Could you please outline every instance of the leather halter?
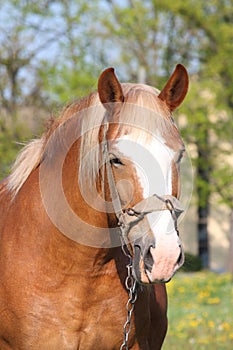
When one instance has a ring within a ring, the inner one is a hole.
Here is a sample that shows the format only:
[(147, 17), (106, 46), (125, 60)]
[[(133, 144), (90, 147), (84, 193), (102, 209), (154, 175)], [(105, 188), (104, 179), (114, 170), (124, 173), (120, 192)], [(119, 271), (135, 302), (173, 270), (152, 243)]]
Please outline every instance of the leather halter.
[(139, 222), (147, 215), (153, 212), (168, 210), (170, 211), (174, 224), (175, 229), (179, 235), (177, 224), (177, 220), (181, 213), (184, 211), (179, 200), (175, 197), (171, 195), (166, 195), (160, 196), (155, 194), (143, 200), (138, 203), (132, 208), (122, 209), (121, 202), (116, 186), (111, 166), (109, 155), (108, 144), (106, 136), (108, 128), (108, 123), (105, 123), (104, 137), (103, 144), (103, 155), (104, 163), (106, 167), (107, 178), (111, 196), (114, 212), (118, 220), (118, 224), (121, 230), (121, 237), (124, 243), (129, 248), (130, 241), (128, 237), (129, 232), (133, 226), (134, 226)]

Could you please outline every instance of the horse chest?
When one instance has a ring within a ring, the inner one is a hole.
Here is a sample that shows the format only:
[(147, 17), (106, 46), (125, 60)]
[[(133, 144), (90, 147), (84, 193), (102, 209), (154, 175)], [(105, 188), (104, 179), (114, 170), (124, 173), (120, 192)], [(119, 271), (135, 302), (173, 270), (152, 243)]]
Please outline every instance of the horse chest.
[[(24, 303), (22, 299), (20, 309), (13, 305), (5, 309), (5, 315), (2, 315), (2, 319), (5, 324), (8, 323), (8, 329), (6, 333), (0, 329), (0, 349), (15, 350), (15, 349), (26, 350), (39, 350), (43, 349), (50, 350), (94, 350), (108, 350), (119, 349), (123, 339), (123, 326), (126, 319), (126, 315), (125, 304), (127, 300), (118, 290), (118, 293), (111, 292), (112, 297), (95, 294), (93, 288), (86, 291), (87, 301), (84, 303), (80, 301), (81, 296), (72, 293), (52, 295), (44, 297), (33, 295), (27, 301), (27, 307), (22, 311)], [(134, 338), (135, 331), (133, 326), (130, 336)], [(12, 315), (19, 312), (21, 315), (20, 319)], [(134, 349), (139, 348), (135, 345)]]

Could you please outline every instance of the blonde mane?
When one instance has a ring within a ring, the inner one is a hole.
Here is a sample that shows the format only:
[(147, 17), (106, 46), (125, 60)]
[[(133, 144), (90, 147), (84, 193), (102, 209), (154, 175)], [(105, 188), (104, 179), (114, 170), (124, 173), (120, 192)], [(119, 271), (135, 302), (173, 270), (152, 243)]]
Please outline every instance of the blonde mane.
[[(90, 185), (96, 183), (97, 177), (99, 173), (100, 161), (101, 157), (99, 144), (99, 133), (105, 114), (105, 110), (99, 99), (97, 91), (85, 98), (66, 107), (61, 114), (60, 118), (54, 121), (48, 131), (39, 139), (33, 140), (21, 150), (12, 168), (12, 171), (9, 177), (7, 186), (14, 196), (18, 193), (34, 169), (38, 168), (44, 156), (46, 158), (45, 150), (46, 144), (54, 131), (68, 120), (74, 116), (78, 117), (78, 124), (81, 129), (81, 139), (80, 154), (85, 161), (80, 163), (79, 171), (80, 184), (85, 183), (87, 178)], [(140, 128), (149, 131), (149, 133), (154, 132), (159, 129), (162, 136), (173, 130), (169, 114), (161, 100), (157, 98), (159, 91), (146, 85), (138, 84), (121, 84), (125, 98), (125, 102), (121, 110), (120, 122), (129, 126), (134, 126), (138, 127), (138, 134), (136, 137), (140, 137)]]
[(16, 195), (27, 179), (31, 173), (39, 164), (41, 159), (44, 143), (43, 137), (40, 139), (34, 139), (22, 149), (18, 155), (14, 164), (13, 163), (12, 171), (9, 177), (7, 186), (10, 191)]

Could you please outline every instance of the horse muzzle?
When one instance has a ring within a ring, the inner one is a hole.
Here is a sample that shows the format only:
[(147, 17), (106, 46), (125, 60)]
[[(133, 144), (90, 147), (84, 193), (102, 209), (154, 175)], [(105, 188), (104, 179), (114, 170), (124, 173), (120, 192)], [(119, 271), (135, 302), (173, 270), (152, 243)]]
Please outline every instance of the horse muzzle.
[(168, 242), (160, 242), (165, 244), (156, 245), (151, 243), (151, 239), (146, 238), (139, 240), (134, 244), (134, 248), (133, 269), (134, 276), (139, 283), (148, 284), (153, 283), (157, 283), (168, 282), (173, 276), (178, 269), (183, 265), (184, 261), (184, 254), (183, 249), (178, 236), (176, 240), (171, 237)]
[(119, 222), (124, 240), (133, 247), (133, 264), (134, 276), (139, 283), (153, 283), (168, 282), (174, 274), (182, 265), (184, 261), (184, 255), (182, 246), (180, 240), (177, 225), (177, 220), (179, 216), (183, 211), (177, 198), (169, 195), (160, 196), (154, 195), (143, 200), (131, 208), (123, 210), (119, 217)]

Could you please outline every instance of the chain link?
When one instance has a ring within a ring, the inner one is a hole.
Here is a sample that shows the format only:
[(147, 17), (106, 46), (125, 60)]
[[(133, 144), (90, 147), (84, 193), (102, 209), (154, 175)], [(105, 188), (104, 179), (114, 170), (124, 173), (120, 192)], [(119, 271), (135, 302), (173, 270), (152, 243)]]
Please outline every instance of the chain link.
[(122, 344), (120, 348), (120, 350), (128, 350), (128, 342), (129, 334), (131, 330), (132, 322), (131, 324), (132, 318), (132, 316), (137, 298), (137, 283), (134, 277), (133, 278), (133, 274), (132, 267), (133, 269), (132, 263), (132, 259), (131, 255), (127, 252), (126, 251), (124, 243), (122, 241), (122, 250), (125, 255), (129, 258), (129, 264), (126, 266), (127, 270), (127, 276), (125, 282), (125, 286), (128, 292), (129, 297), (126, 305), (127, 315), (126, 321), (123, 328), (124, 334), (124, 339)]

